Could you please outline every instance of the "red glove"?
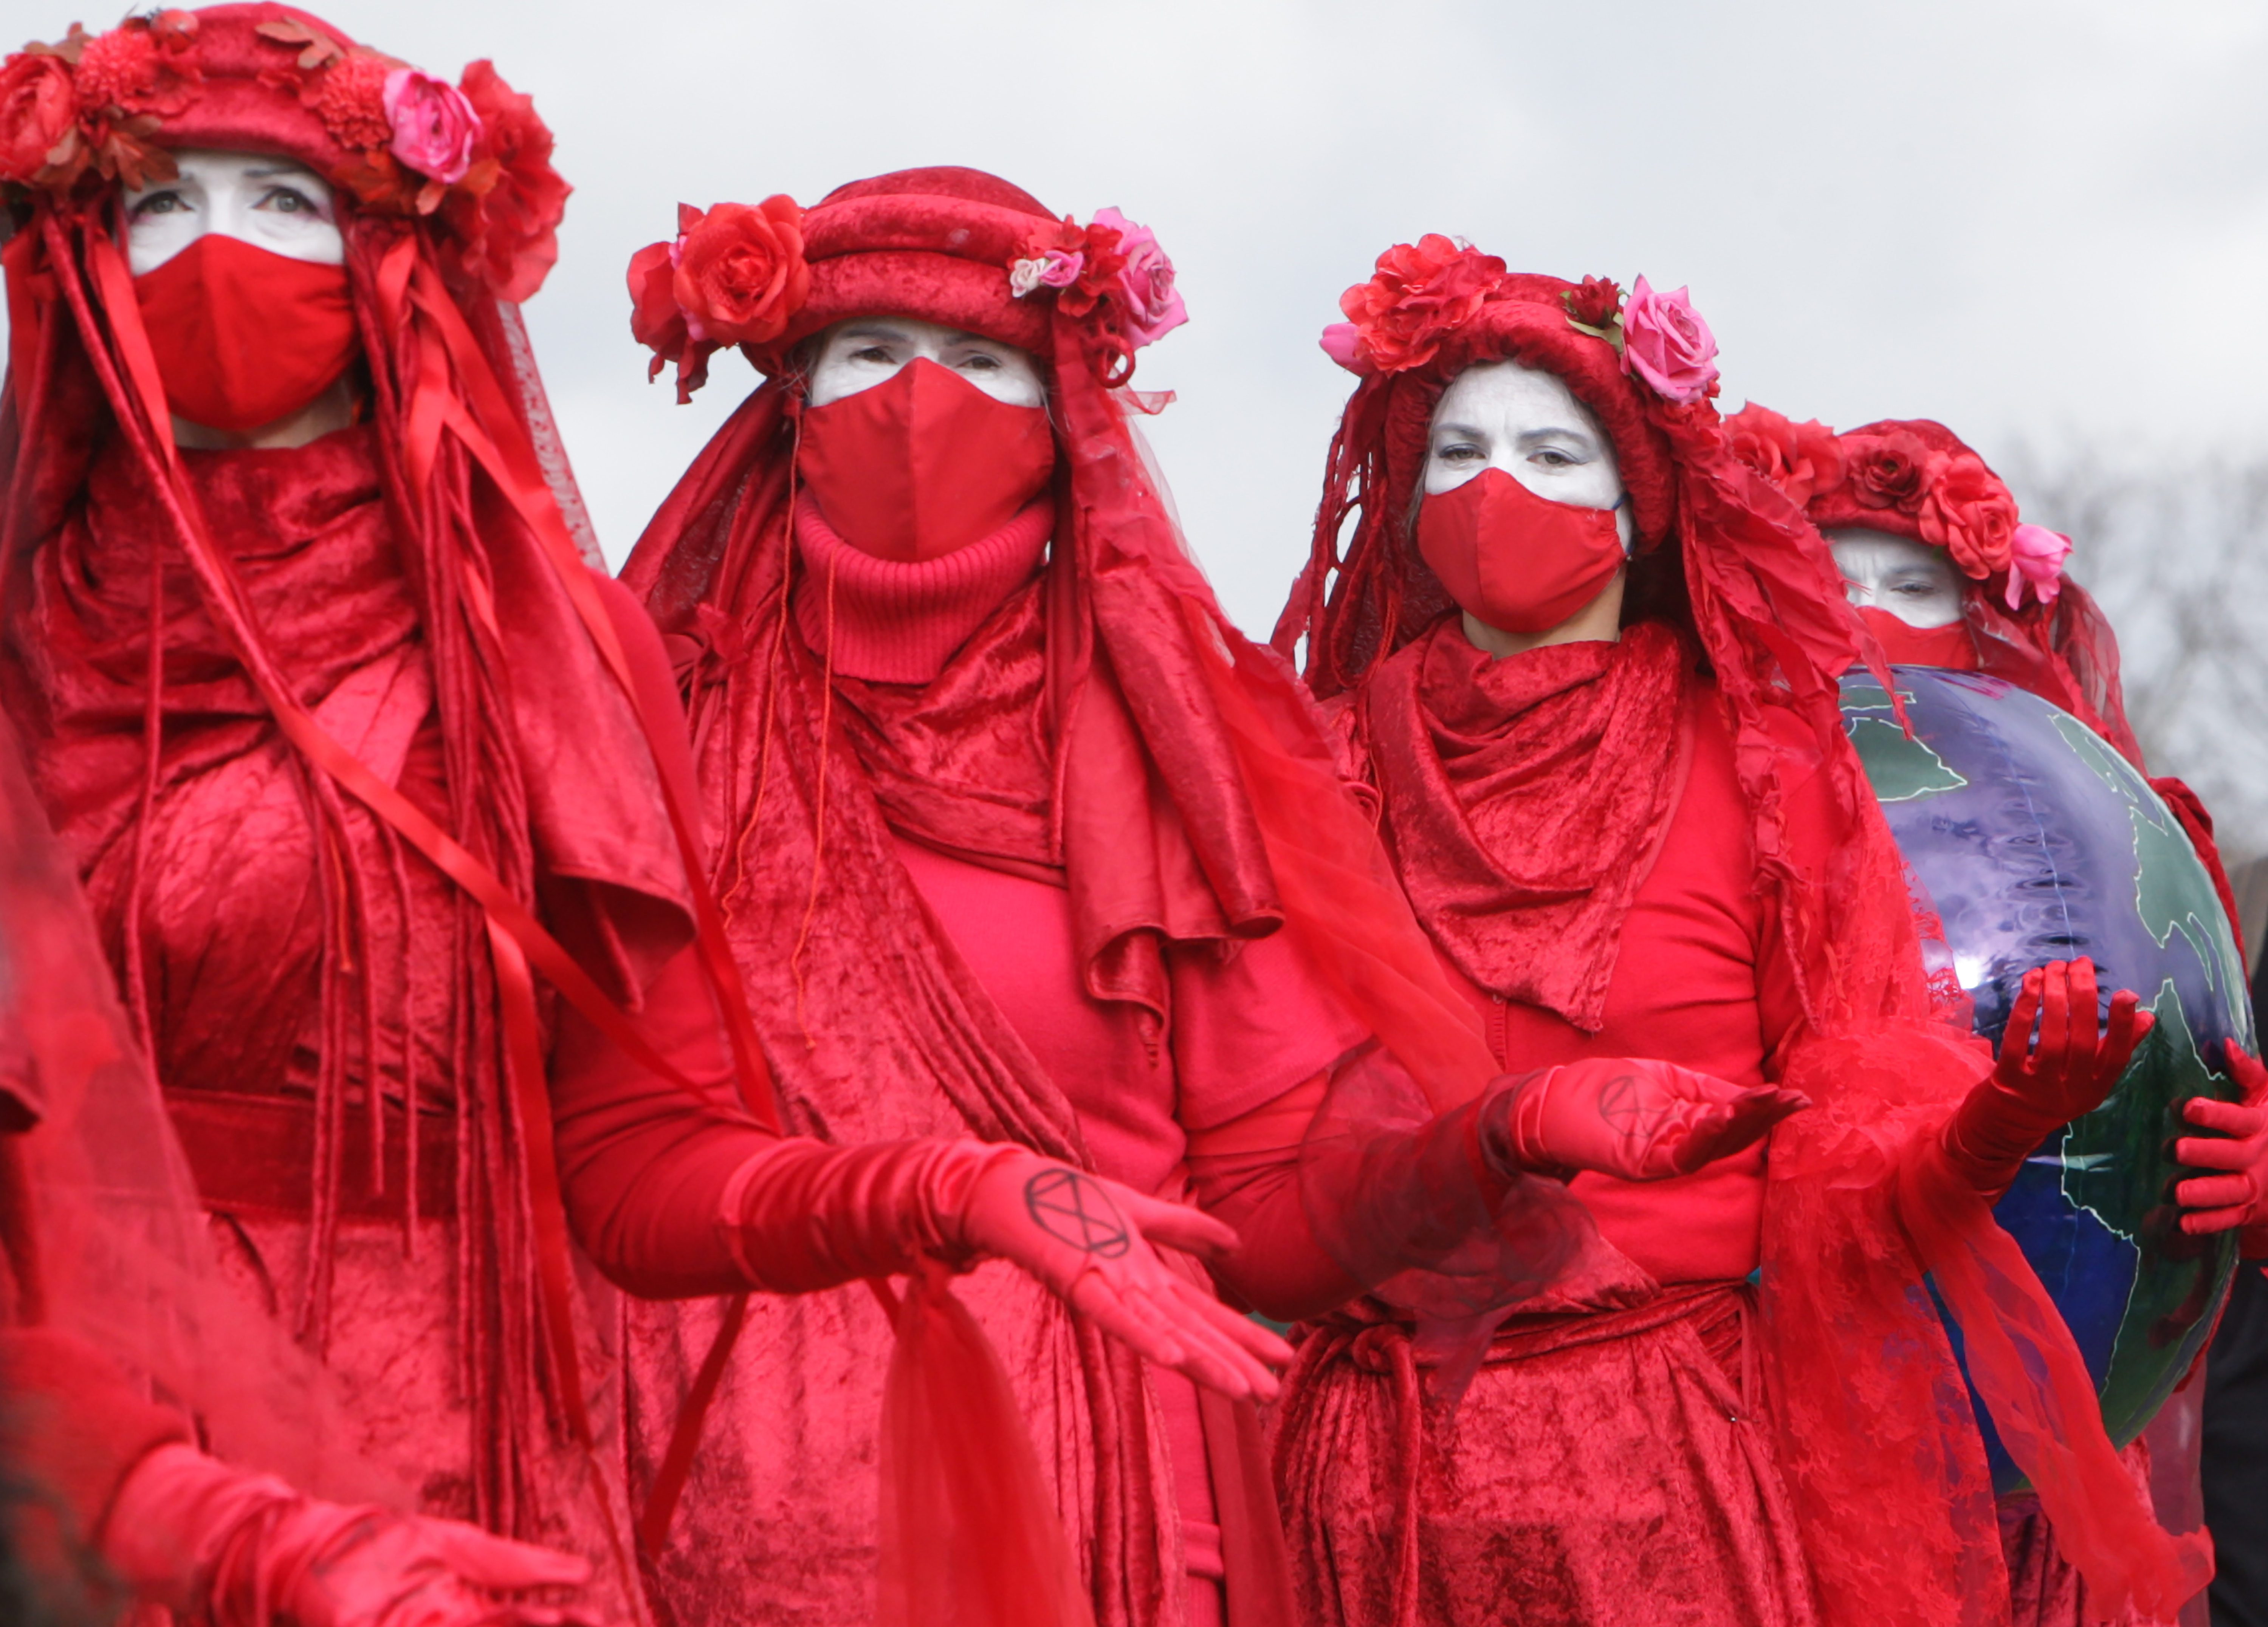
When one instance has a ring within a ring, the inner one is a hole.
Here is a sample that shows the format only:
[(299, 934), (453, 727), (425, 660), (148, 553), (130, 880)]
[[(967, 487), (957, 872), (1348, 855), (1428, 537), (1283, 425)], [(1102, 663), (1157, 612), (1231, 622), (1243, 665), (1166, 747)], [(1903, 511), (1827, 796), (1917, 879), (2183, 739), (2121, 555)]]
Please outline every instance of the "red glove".
[(1281, 1340), (1166, 1267), (1151, 1240), (1207, 1258), (1235, 1248), (1235, 1232), (1193, 1207), (1157, 1200), (1016, 1145), (933, 1139), (843, 1147), (791, 1138), (747, 1161), (725, 1189), (722, 1219), (728, 1246), (752, 1286), (792, 1293), (910, 1271), (924, 1255), (961, 1265), (984, 1255), (1007, 1259), (1142, 1355), (1235, 1399), (1272, 1399), (1278, 1386), (1269, 1365), (1288, 1363), (1293, 1352)]
[(1743, 1087), (1657, 1059), (1591, 1059), (1498, 1080), (1484, 1101), (1479, 1122), (1482, 1153), (1498, 1173), (1514, 1170), (1561, 1176), (1587, 1170), (1636, 1182), (1690, 1174), (1758, 1140), (1781, 1120), (1809, 1105), (1802, 1093), (1766, 1086)]
[(2246, 1094), (2242, 1105), (2197, 1096), (2183, 1103), (2183, 1116), (2192, 1124), (2221, 1133), (2213, 1137), (2184, 1137), (2176, 1141), (2176, 1158), (2183, 1165), (2221, 1173), (2183, 1180), (2175, 1188), (2177, 1204), (2193, 1211), (2182, 1216), (2183, 1231), (2196, 1236), (2243, 1228), (2242, 1252), (2249, 1259), (2268, 1255), (2268, 1069), (2230, 1040), (2225, 1045), (2232, 1070)]
[(588, 1612), (505, 1600), (503, 1594), (580, 1587), (590, 1571), (581, 1559), (497, 1537), (458, 1522), (330, 1503), (300, 1495), (281, 1481), (226, 1465), (181, 1444), (151, 1452), (127, 1477), (106, 1520), (103, 1556), (140, 1599), (223, 1627), (254, 1627), (286, 1620), (297, 1627), (561, 1627), (597, 1622)]
[(2098, 1025), (2095, 972), (2091, 960), (2085, 957), (2028, 971), (2011, 1013), (1995, 1068), (1966, 1097), (1946, 1123), (1940, 1140), (1949, 1167), (1988, 1203), (1998, 1202), (2029, 1157), (2050, 1134), (2102, 1105), (2124, 1072), (2136, 1047), (2155, 1023), (2132, 990), (2119, 990), (2112, 997), (2108, 1024)]

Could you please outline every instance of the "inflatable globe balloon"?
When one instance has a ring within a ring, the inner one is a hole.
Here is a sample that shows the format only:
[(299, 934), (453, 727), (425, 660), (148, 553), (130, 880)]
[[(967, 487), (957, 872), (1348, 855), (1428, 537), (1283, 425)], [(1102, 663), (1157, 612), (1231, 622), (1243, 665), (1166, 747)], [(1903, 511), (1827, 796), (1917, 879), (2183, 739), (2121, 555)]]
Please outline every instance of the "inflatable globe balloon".
[[(2000, 679), (1933, 668), (1893, 667), (1912, 735), (1899, 727), (1889, 697), (1869, 674), (1855, 671), (1842, 684), (1845, 721), (1904, 858), (1940, 919), (1958, 981), (1974, 1001), (1976, 1031), (1997, 1048), (2025, 972), (2052, 961), (2092, 957), (2103, 990), (2134, 989), (2157, 1021), (2105, 1104), (2048, 1139), (2031, 1157), (1995, 1211), (2057, 1302), (2095, 1378), (2110, 1438), (2122, 1447), (2137, 1436), (2191, 1367), (2209, 1334), (2236, 1267), (2236, 1233), (2195, 1239), (2180, 1231), (2170, 1190), (2181, 1174), (2171, 1155), (2182, 1103), (2194, 1094), (2241, 1098), (2222, 1049), (2226, 1039), (2256, 1049), (2242, 961), (2211, 879), (2176, 818), (2141, 776), (2103, 740), (2060, 709)], [(1980, 1405), (1978, 1411), (1998, 1489), (2023, 1484)]]

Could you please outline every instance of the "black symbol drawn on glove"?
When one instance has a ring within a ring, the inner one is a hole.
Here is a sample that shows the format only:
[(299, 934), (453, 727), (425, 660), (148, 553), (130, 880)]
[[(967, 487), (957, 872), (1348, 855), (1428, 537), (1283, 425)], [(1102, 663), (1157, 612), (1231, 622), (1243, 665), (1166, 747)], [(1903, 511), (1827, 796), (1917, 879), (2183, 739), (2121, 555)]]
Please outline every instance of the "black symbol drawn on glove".
[(1101, 1185), (1078, 1171), (1057, 1167), (1034, 1175), (1026, 1185), (1026, 1201), (1034, 1221), (1052, 1237), (1077, 1249), (1105, 1258), (1117, 1258), (1131, 1248), (1132, 1232)]

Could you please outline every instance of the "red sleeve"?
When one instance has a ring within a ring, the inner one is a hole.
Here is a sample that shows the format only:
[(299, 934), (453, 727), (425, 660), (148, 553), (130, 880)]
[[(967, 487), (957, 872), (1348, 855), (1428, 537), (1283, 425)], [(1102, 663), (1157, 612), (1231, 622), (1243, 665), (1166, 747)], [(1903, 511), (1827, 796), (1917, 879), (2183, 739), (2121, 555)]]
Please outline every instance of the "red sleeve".
[(1207, 951), (1176, 950), (1169, 962), (1173, 981), (1173, 1052), (1176, 1069), (1176, 1120), (1193, 1135), (1254, 1112), (1319, 1073), (1371, 1037), (1313, 975), (1285, 932), (1244, 943), (1225, 961)]
[(571, 1007), (564, 1011), (550, 1069), (558, 1160), (568, 1216), (578, 1240), (610, 1281), (643, 1298), (669, 1299), (737, 1291), (747, 1287), (716, 1225), (725, 1183), (749, 1157), (779, 1145), (740, 1108), (719, 1014), (694, 948), (676, 953), (646, 991), (638, 1027), (650, 1044), (703, 1088), (701, 1099), (638, 1065)]
[(48, 1329), (0, 1329), (0, 1392), (8, 1403), (0, 1410), (0, 1459), (52, 1501), (48, 1505), (70, 1528), (65, 1534), (73, 1544), (91, 1546), (99, 1535), (100, 1522), (129, 1471), (158, 1447), (191, 1440), (188, 1421), (180, 1414), (151, 1402), (101, 1351), (76, 1338)]
[(1213, 1130), (1191, 1133), (1188, 1161), (1195, 1196), (1201, 1207), (1238, 1231), (1239, 1248), (1211, 1268), (1216, 1280), (1235, 1299), (1279, 1321), (1312, 1320), (1360, 1292), (1361, 1285), (1333, 1260), (1315, 1238), (1300, 1189), (1299, 1152), (1308, 1123), (1322, 1104), (1331, 1075), (1320, 1071), (1263, 1106)]

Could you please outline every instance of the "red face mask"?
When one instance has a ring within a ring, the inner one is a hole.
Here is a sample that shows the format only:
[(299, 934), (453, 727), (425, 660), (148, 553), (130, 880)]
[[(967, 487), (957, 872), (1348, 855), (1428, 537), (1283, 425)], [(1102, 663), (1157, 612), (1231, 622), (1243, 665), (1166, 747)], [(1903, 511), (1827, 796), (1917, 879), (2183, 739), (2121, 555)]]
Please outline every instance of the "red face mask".
[(359, 344), (345, 268), (291, 259), (225, 235), (208, 232), (160, 266), (134, 281), (142, 316), (173, 412), (193, 423), (238, 433), (274, 423), (308, 405), (340, 378), (356, 357)]
[(1501, 469), (1490, 467), (1449, 492), (1426, 496), (1421, 504), (1418, 525), (1418, 552), (1460, 607), (1490, 627), (1518, 633), (1542, 633), (1565, 622), (1597, 596), (1625, 561), (1614, 511), (1578, 506), (1541, 497)]
[(1882, 647), (1889, 663), (1972, 672), (1978, 670), (1979, 663), (1975, 642), (1965, 620), (1933, 629), (1914, 629), (1889, 612), (1871, 606), (1859, 608), (1858, 615)]
[(902, 561), (931, 560), (974, 544), (1000, 531), (1042, 490), (1055, 463), (1055, 447), (1045, 409), (1000, 403), (943, 365), (918, 357), (881, 383), (804, 413), (799, 470), (826, 519), (848, 543), (873, 556)]

